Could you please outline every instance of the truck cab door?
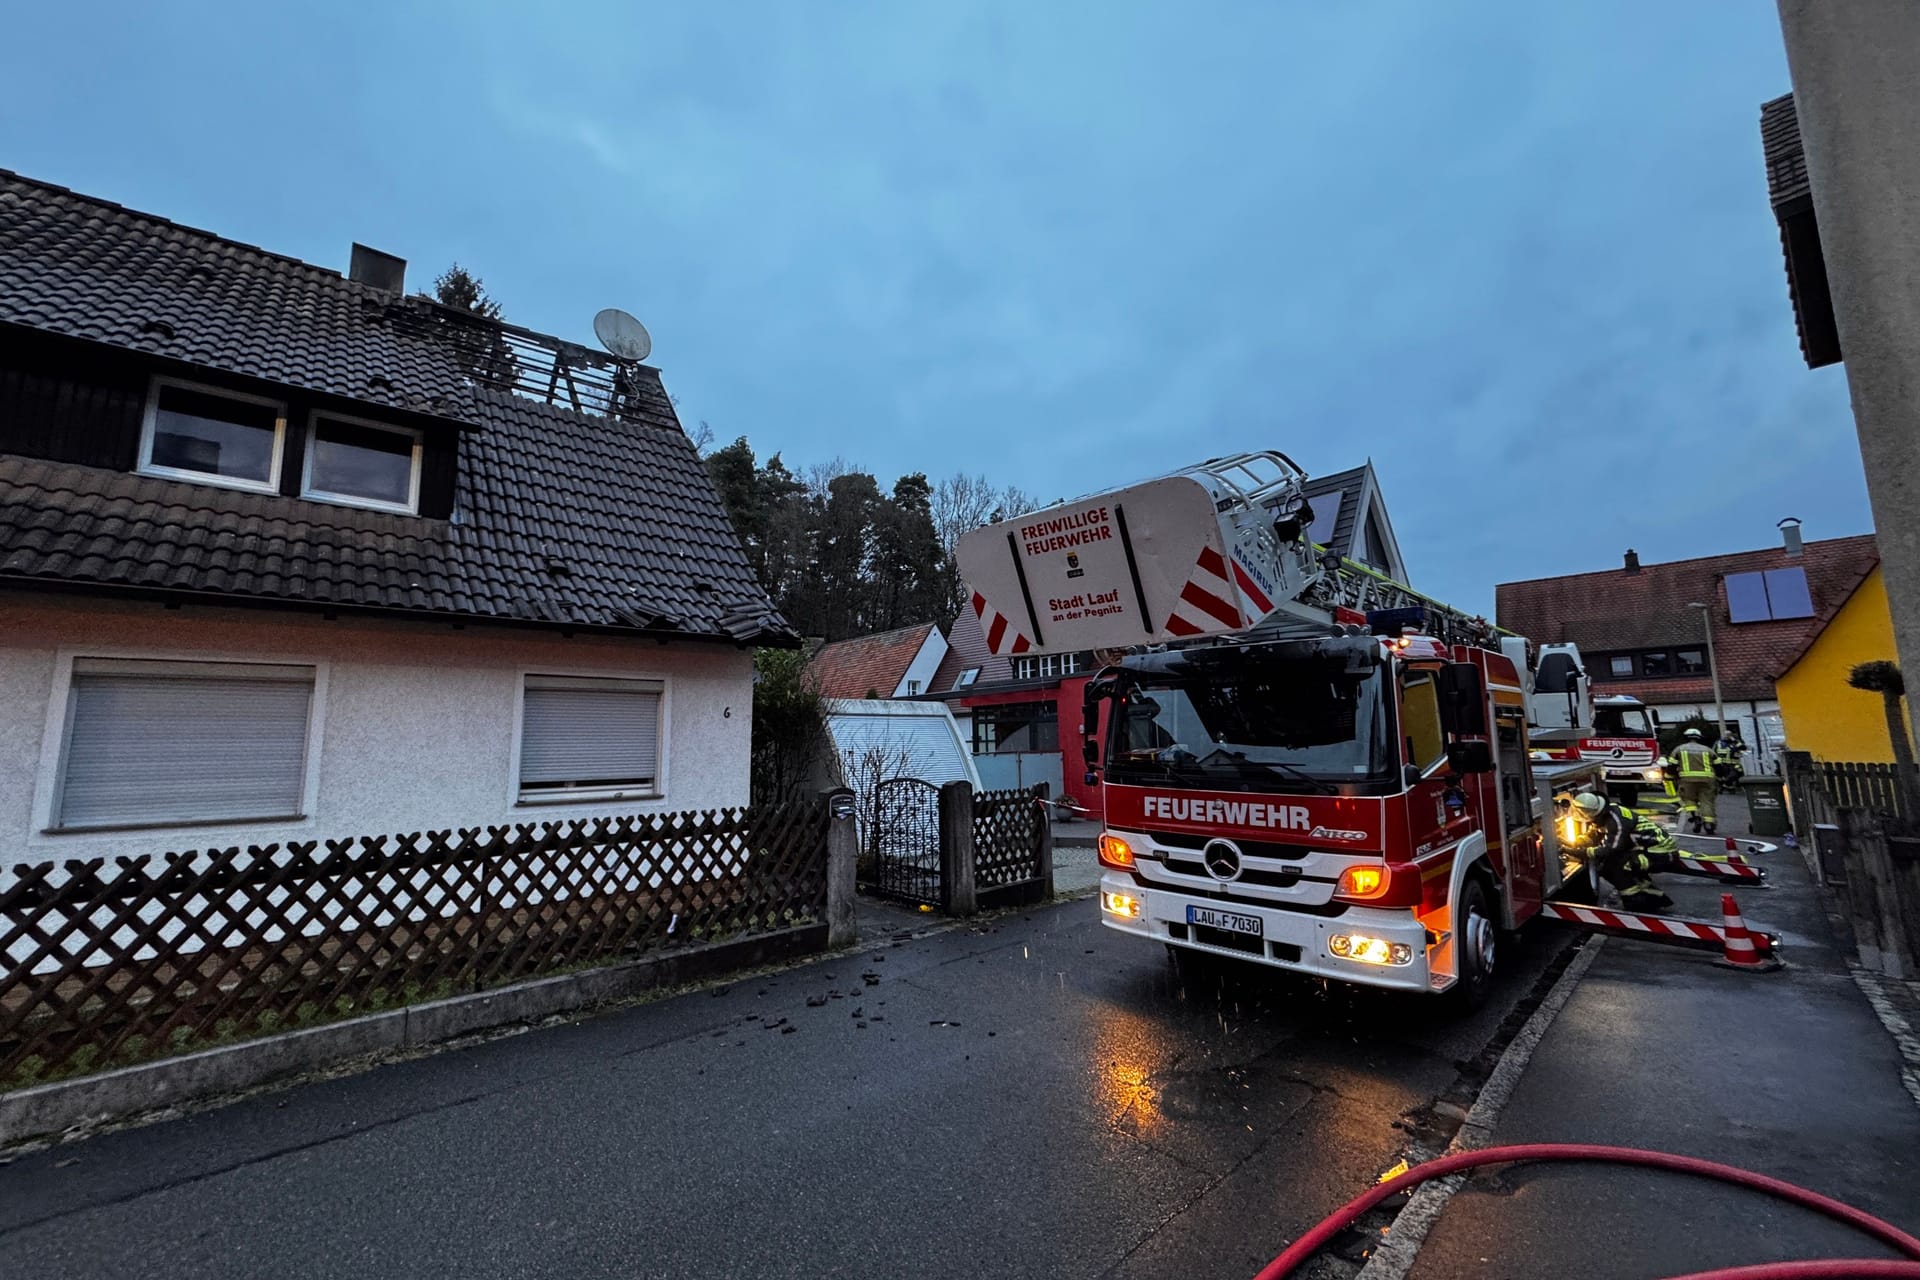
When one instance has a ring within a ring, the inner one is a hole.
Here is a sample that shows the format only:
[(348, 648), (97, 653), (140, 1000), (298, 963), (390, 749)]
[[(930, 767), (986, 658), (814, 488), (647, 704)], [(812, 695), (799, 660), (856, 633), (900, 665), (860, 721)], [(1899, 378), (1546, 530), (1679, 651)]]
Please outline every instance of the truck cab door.
[[(1472, 827), (1469, 809), (1450, 810), (1446, 801), (1451, 788), (1446, 776), (1448, 736), (1440, 668), (1409, 668), (1401, 673), (1399, 702), (1402, 758), (1408, 784), (1406, 799), (1410, 856), (1417, 860), (1465, 835)], [(1438, 893), (1444, 898), (1446, 883), (1443, 877), (1438, 882)]]

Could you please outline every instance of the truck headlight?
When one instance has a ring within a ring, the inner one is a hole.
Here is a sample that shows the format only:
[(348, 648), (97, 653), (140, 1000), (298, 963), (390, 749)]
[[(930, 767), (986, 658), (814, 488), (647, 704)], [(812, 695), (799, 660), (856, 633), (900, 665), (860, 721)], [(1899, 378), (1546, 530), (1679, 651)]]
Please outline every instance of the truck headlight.
[(1413, 949), (1405, 943), (1390, 943), (1384, 939), (1358, 934), (1333, 934), (1329, 940), (1329, 949), (1334, 956), (1374, 965), (1389, 966), (1402, 966), (1412, 963)]
[(1664, 779), (1664, 773), (1662, 769), (1650, 767), (1642, 771), (1644, 780), (1650, 783), (1661, 783)]
[(1112, 892), (1102, 892), (1102, 907), (1108, 912), (1124, 918), (1139, 918), (1141, 909), (1139, 900), (1131, 894)]

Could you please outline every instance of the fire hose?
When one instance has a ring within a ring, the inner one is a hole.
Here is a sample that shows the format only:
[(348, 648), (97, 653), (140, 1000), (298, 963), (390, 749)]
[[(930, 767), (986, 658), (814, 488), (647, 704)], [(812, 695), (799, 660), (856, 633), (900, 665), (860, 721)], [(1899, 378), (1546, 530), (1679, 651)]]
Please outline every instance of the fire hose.
[(1840, 1280), (1844, 1278), (1920, 1278), (1920, 1240), (1879, 1218), (1834, 1199), (1773, 1177), (1702, 1159), (1640, 1149), (1586, 1144), (1543, 1143), (1494, 1147), (1448, 1155), (1414, 1167), (1366, 1191), (1309, 1230), (1257, 1274), (1254, 1280), (1284, 1280), (1341, 1232), (1385, 1200), (1431, 1180), (1485, 1166), (1523, 1162), (1592, 1162), (1641, 1166), (1712, 1179), (1753, 1190), (1806, 1208), (1848, 1225), (1905, 1255), (1904, 1259), (1836, 1259), (1763, 1263), (1691, 1273), (1673, 1280)]

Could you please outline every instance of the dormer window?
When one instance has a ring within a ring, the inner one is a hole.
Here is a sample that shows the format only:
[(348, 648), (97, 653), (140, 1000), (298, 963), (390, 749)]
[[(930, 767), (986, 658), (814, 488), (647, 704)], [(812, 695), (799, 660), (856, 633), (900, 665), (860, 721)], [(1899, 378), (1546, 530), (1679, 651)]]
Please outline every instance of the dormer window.
[(278, 490), (285, 426), (285, 406), (276, 401), (168, 379), (156, 379), (149, 394), (141, 440), (139, 470), (143, 473), (241, 489), (274, 492)]
[(329, 414), (314, 414), (305, 452), (302, 494), (307, 498), (412, 514), (418, 511), (421, 468), (422, 438), (420, 432)]

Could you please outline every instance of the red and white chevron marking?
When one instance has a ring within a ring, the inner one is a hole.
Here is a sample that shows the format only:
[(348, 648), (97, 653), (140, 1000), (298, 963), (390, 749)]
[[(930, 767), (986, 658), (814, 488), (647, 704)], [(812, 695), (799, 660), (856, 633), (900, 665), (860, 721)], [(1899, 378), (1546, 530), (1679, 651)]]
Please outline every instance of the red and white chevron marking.
[(1245, 625), (1247, 620), (1238, 602), (1239, 596), (1225, 560), (1213, 547), (1202, 547), (1194, 569), (1164, 627), (1172, 635), (1184, 637), (1237, 629)]
[(980, 593), (975, 592), (972, 597), (972, 605), (979, 620), (990, 651), (995, 654), (1021, 654), (1031, 648), (1031, 642), (1007, 617), (991, 607)]
[(1700, 921), (1552, 902), (1542, 904), (1542, 914), (1565, 922), (1605, 931), (1645, 936), (1650, 938), (1725, 946), (1730, 933), (1724, 926)]
[(1743, 861), (1722, 861), (1695, 859), (1681, 855), (1678, 859), (1679, 865), (1677, 869), (1679, 873), (1724, 880), (1756, 883), (1764, 881), (1765, 873), (1763, 869)]

